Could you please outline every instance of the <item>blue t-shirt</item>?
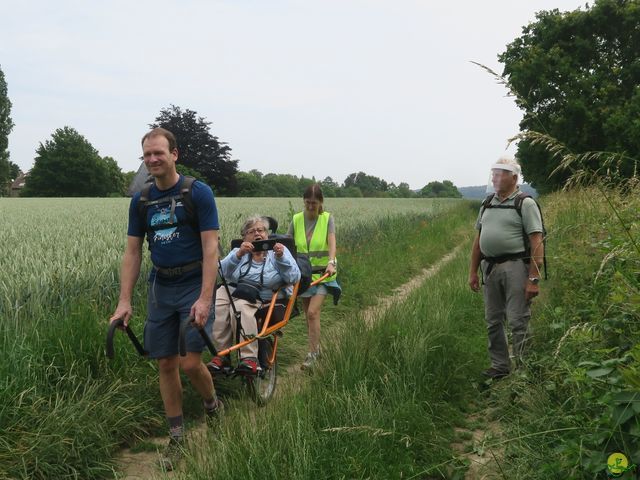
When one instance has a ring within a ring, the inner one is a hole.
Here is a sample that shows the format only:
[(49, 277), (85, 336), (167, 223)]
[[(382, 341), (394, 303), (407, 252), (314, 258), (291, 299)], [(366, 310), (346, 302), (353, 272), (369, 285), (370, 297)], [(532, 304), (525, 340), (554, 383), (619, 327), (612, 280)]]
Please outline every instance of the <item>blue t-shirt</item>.
[[(147, 239), (152, 262), (156, 267), (167, 268), (178, 267), (201, 260), (203, 256), (200, 236), (188, 222), (186, 210), (181, 200), (177, 200), (174, 213), (176, 218), (176, 223), (155, 230)], [(200, 232), (210, 230), (218, 230), (219, 226), (217, 210), (213, 193), (210, 187), (202, 182), (196, 181), (192, 184), (191, 195), (192, 201), (197, 216)], [(129, 215), (128, 236), (143, 237), (147, 234), (147, 225), (155, 225), (169, 223), (171, 211), (171, 202), (148, 206), (146, 224), (141, 224), (137, 205), (142, 193), (138, 192), (133, 196), (130, 204)], [(149, 191), (149, 200), (156, 200), (161, 198), (180, 194), (180, 190), (184, 177), (180, 174), (180, 179), (172, 188), (165, 190), (159, 190), (154, 183)], [(200, 280), (202, 274), (200, 269), (188, 271), (180, 277), (170, 279), (170, 283)], [(152, 269), (150, 280), (154, 279), (156, 269)], [(157, 281), (162, 282), (162, 276), (158, 274)]]

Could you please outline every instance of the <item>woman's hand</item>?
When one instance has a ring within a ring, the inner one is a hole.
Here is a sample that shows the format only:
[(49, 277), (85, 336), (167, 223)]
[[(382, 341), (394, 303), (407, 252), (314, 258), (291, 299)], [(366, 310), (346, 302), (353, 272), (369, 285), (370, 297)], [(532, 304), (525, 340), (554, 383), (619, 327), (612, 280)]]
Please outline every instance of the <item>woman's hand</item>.
[(284, 251), (285, 248), (283, 244), (279, 243), (275, 243), (273, 250), (277, 258), (282, 258)]
[(252, 242), (242, 242), (237, 252), (236, 253), (237, 258), (241, 258), (248, 253), (252, 253), (254, 249)]
[(336, 273), (337, 269), (335, 265), (331, 263), (329, 263), (326, 268), (325, 270), (326, 274), (327, 272), (330, 276)]

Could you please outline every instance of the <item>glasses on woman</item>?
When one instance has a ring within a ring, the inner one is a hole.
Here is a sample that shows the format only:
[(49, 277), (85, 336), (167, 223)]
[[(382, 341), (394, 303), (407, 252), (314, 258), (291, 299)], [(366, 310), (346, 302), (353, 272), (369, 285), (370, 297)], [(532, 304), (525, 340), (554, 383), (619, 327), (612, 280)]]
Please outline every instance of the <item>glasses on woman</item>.
[(252, 235), (256, 233), (264, 233), (266, 232), (266, 228), (262, 227), (257, 227), (247, 230), (245, 233), (245, 235)]

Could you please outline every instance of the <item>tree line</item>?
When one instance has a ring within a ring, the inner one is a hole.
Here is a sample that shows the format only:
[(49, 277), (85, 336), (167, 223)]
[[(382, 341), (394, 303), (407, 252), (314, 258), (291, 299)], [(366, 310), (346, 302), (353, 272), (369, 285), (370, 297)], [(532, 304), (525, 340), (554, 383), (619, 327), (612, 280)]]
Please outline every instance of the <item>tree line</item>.
[[(238, 160), (231, 159), (231, 147), (211, 134), (209, 122), (192, 110), (172, 106), (161, 111), (149, 128), (163, 127), (173, 132), (177, 138), (179, 155), (178, 172), (193, 176), (212, 186), (217, 195), (251, 197), (300, 197), (309, 184), (320, 183), (326, 197), (380, 197), (405, 198), (421, 196), (434, 197), (462, 197), (451, 181), (432, 182), (419, 191), (412, 191), (406, 183), (396, 185), (362, 172), (350, 174), (341, 185), (329, 177), (319, 182), (314, 178), (299, 177), (288, 174), (263, 173), (257, 170), (242, 172), (238, 170)], [(26, 178), (26, 184), (19, 195), (31, 197), (88, 197), (123, 196), (137, 172), (123, 172), (112, 157), (102, 157), (89, 141), (76, 130), (70, 127), (63, 127), (55, 131), (50, 139), (39, 145), (33, 167)], [(16, 178), (20, 172), (14, 164), (9, 180)]]
[(325, 197), (369, 197), (392, 198), (436, 197), (461, 198), (461, 194), (451, 181), (446, 180), (442, 182), (431, 182), (421, 190), (415, 191), (411, 189), (408, 184), (403, 182), (397, 185), (367, 174), (363, 172), (351, 173), (341, 185), (328, 176), (319, 181), (314, 178), (298, 177), (294, 175), (269, 173), (265, 174), (255, 169), (248, 172), (239, 172), (237, 176), (240, 196), (247, 197), (299, 197), (310, 184), (319, 183)]

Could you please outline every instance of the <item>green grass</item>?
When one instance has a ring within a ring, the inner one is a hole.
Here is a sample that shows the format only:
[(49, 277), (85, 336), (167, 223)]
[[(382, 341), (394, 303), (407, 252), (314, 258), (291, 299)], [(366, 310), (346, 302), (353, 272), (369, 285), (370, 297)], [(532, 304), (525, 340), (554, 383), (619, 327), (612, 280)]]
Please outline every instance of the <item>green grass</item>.
[[(107, 319), (115, 305), (118, 293), (118, 270), (124, 242), (126, 203), (117, 199), (79, 201), (66, 199), (14, 201), (0, 199), (0, 211), (11, 227), (0, 232), (0, 239), (5, 247), (17, 255), (2, 257), (0, 287), (0, 344), (3, 354), (0, 379), (0, 478), (108, 478), (112, 476), (113, 455), (120, 447), (165, 429), (154, 363), (139, 359), (124, 335), (117, 335), (115, 360), (108, 362), (103, 353)], [(424, 202), (396, 205), (397, 210), (388, 212), (385, 208), (392, 204), (371, 202), (369, 217), (362, 215), (363, 203), (357, 208), (347, 205), (344, 216), (336, 214), (339, 230), (341, 281), (345, 289), (344, 301), (337, 307), (327, 305), (326, 326), (348, 321), (362, 305), (371, 304), (376, 295), (385, 294), (401, 278), (407, 278), (459, 241), (468, 227), (470, 212), (461, 202)], [(280, 359), (284, 366), (300, 361), (307, 340), (303, 322), (299, 317), (287, 328)], [(144, 315), (145, 281), (140, 281), (136, 290), (133, 327), (140, 337)], [(192, 424), (201, 414), (201, 403), (190, 387), (185, 387), (185, 412)], [(250, 405), (243, 393), (230, 388), (231, 404)], [(411, 243), (425, 242), (430, 234), (436, 241), (418, 252), (410, 251)], [(238, 219), (255, 212), (238, 209)], [(349, 220), (349, 210), (360, 217)], [(83, 220), (91, 217), (92, 223), (88, 226)], [(397, 243), (402, 250), (392, 250)]]
[[(248, 409), (248, 405), (232, 404), (219, 432), (211, 436), (209, 444), (192, 450), (193, 456), (187, 460), (182, 478), (261, 478), (440, 478), (463, 468), (462, 463), (452, 460), (450, 444), (454, 437), (453, 426), (463, 421), (462, 413), (477, 391), (474, 383), (486, 357), (480, 297), (471, 293), (467, 286), (468, 252), (466, 248), (436, 276), (431, 278), (404, 302), (394, 307), (369, 329), (355, 310), (338, 327), (325, 346), (322, 367), (311, 376), (300, 392), (279, 397), (265, 409)], [(437, 219), (422, 231), (422, 238), (416, 239), (423, 255), (395, 256), (397, 263), (412, 262), (427, 266), (442, 256), (439, 250), (456, 245), (459, 239), (470, 239), (472, 211), (460, 209), (458, 218)], [(396, 286), (409, 265), (387, 265), (373, 269), (367, 285), (378, 295), (384, 295), (390, 286), (379, 278), (382, 273)]]
[[(614, 452), (624, 452), (632, 463), (640, 463), (640, 420), (638, 402), (634, 397), (640, 388), (640, 275), (640, 256), (629, 238), (638, 239), (639, 190), (633, 187), (626, 191), (606, 190), (607, 200), (597, 189), (583, 189), (546, 196), (543, 204), (549, 227), (548, 255), (551, 279), (541, 285), (542, 296), (536, 303), (532, 319), (533, 337), (531, 352), (526, 368), (494, 388), (485, 405), (499, 409), (506, 449), (502, 467), (510, 478), (547, 479), (573, 478), (578, 479), (605, 478), (607, 456)], [(611, 205), (617, 210), (624, 223), (617, 221)]]

